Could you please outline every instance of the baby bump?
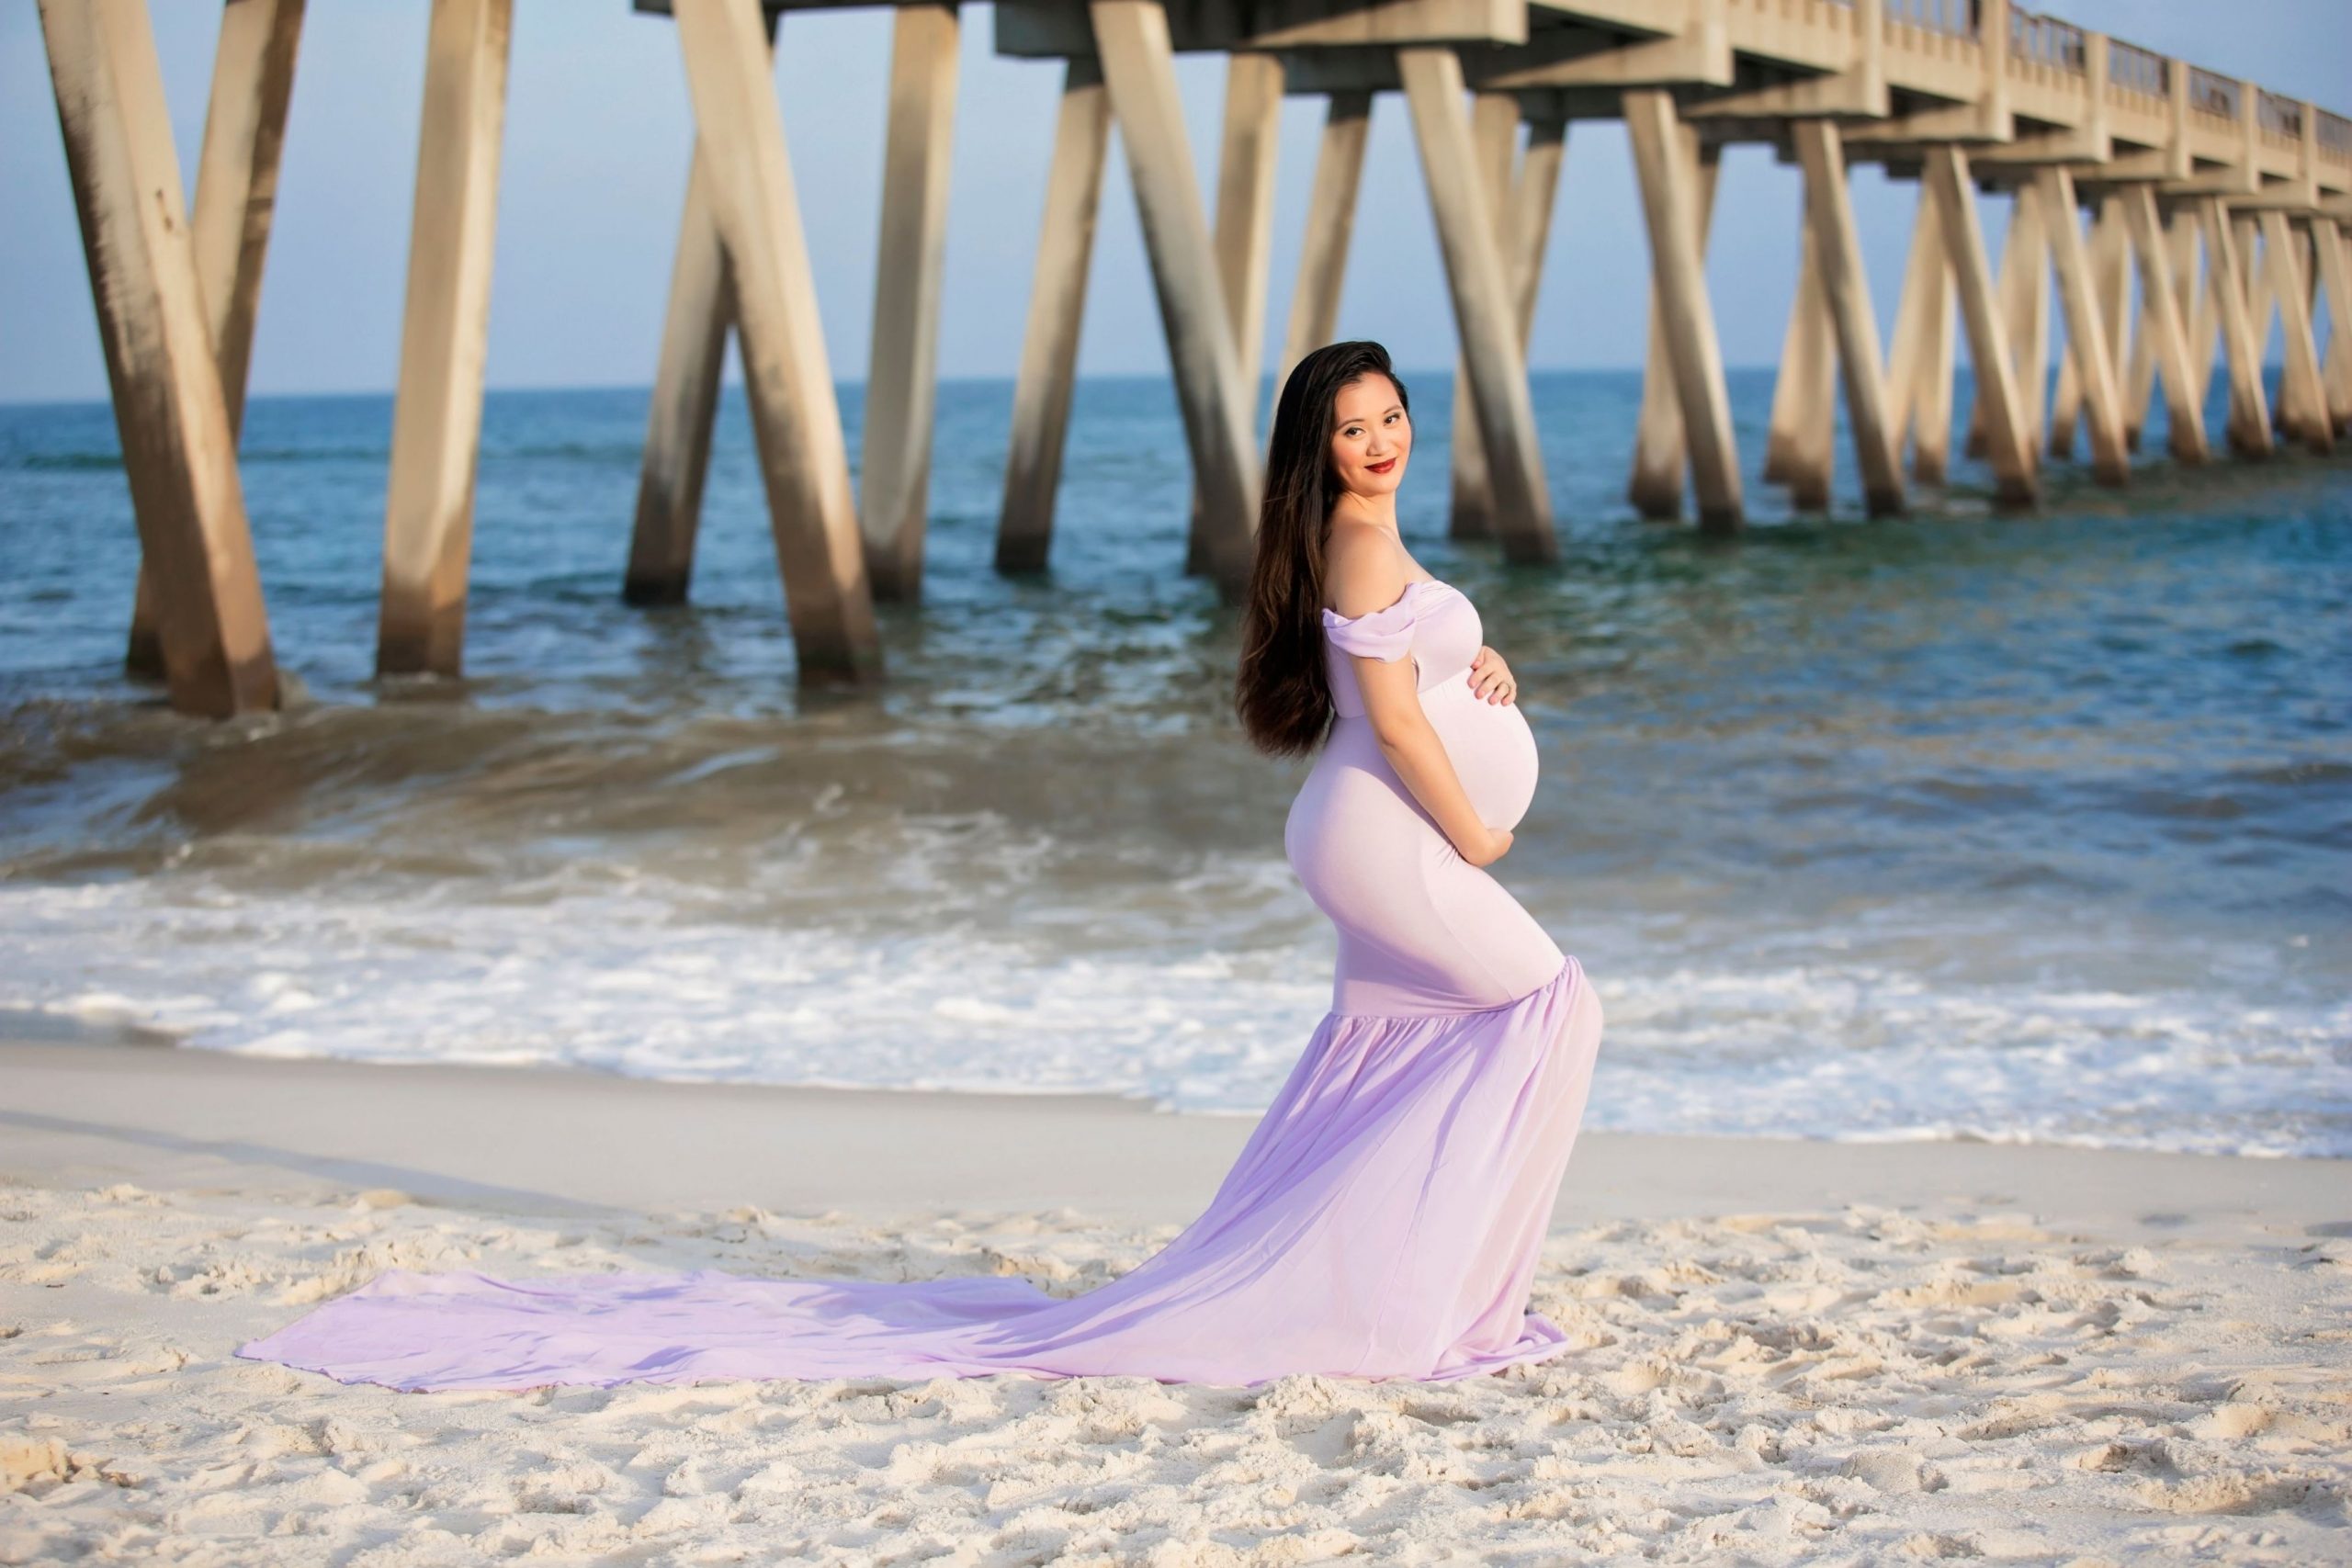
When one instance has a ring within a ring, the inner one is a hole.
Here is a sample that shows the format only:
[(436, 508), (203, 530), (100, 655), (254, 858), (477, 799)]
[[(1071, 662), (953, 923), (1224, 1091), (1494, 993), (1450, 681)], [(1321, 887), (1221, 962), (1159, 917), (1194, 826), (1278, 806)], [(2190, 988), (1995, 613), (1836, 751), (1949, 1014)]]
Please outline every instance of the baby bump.
[(1457, 674), (1421, 694), (1424, 711), (1439, 736), (1482, 823), (1497, 830), (1515, 829), (1531, 806), (1537, 783), (1538, 753), (1532, 729), (1519, 705), (1488, 702), (1469, 687), (1466, 674)]
[[(1563, 955), (1548, 935), (1487, 870), (1467, 863), (1396, 773), (1363, 717), (1342, 718), (1293, 804), (1285, 828), (1286, 858), (1308, 895), (1337, 926), (1340, 941), (1333, 1008), (1346, 1014), (1398, 1015), (1451, 1012), (1495, 1006), (1525, 995), (1555, 974)], [(1426, 704), (1482, 819), (1498, 828), (1514, 827), (1532, 796), (1533, 742), (1516, 706), (1479, 703), (1465, 688), (1464, 701)]]

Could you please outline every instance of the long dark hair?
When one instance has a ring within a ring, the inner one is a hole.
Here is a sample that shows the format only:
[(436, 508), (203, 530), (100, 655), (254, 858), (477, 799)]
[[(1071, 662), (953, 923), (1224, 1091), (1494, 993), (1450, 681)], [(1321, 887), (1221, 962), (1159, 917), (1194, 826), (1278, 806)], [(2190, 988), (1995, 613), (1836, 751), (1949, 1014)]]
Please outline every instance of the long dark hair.
[(1288, 758), (1309, 754), (1324, 741), (1334, 716), (1326, 664), (1322, 624), (1325, 535), (1338, 489), (1329, 463), (1334, 409), (1340, 388), (1374, 371), (1388, 378), (1409, 418), (1409, 399), (1382, 344), (1367, 340), (1349, 340), (1319, 346), (1299, 360), (1286, 379), (1276, 404), (1241, 637), (1234, 705), (1250, 741), (1261, 751)]

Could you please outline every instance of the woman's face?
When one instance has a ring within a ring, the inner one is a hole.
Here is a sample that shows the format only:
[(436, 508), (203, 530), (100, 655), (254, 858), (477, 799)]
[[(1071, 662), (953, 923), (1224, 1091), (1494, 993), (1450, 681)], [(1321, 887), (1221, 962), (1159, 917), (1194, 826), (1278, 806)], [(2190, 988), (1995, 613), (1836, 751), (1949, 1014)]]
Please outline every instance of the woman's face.
[(1343, 489), (1366, 498), (1394, 493), (1402, 480), (1411, 445), (1411, 422), (1389, 377), (1374, 370), (1341, 386), (1335, 399), (1330, 453), (1333, 473)]

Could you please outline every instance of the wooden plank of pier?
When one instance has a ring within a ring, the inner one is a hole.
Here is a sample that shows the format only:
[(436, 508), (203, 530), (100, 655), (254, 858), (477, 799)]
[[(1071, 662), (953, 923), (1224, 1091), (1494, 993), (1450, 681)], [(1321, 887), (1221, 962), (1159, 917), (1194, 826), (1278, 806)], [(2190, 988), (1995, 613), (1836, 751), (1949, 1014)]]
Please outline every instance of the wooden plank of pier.
[(163, 666), (173, 707), (188, 714), (226, 716), (277, 707), (280, 693), (237, 465), (234, 440), (164, 95), (162, 74), (144, 0), (41, 0), (40, 14), (142, 556), (152, 573)]

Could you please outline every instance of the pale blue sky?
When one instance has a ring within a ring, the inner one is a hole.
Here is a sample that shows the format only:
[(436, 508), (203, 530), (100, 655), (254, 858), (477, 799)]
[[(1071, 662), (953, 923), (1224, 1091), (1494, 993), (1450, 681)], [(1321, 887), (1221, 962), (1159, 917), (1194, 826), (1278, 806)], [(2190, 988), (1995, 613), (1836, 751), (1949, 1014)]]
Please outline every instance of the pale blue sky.
[[(494, 388), (644, 384), (651, 375), (691, 134), (683, 72), (669, 21), (629, 12), (626, 0), (517, 0), (488, 372)], [(252, 374), (254, 393), (389, 389), (395, 375), (427, 9), (424, 0), (314, 0), (309, 8)], [(1008, 376), (1016, 367), (1061, 66), (994, 55), (992, 6), (967, 6), (940, 359), (946, 376)], [(9, 0), (0, 26), (0, 401), (103, 398), (106, 384), (34, 4)], [(889, 34), (885, 10), (796, 13), (785, 21), (777, 75), (835, 376), (858, 379), (866, 364)], [(1627, 146), (1617, 124), (1574, 125), (1530, 358), (1539, 367), (1625, 366), (1640, 359), (1646, 263)], [(1383, 340), (1405, 367), (1452, 367), (1454, 337), (1425, 190), (1400, 97), (1379, 98), (1339, 331)], [(2344, 0), (2262, 0), (2226, 7), (2191, 0), (2070, 0), (2068, 19), (2352, 113), (2352, 6)], [(1710, 269), (1726, 359), (1761, 365), (1776, 358), (1795, 269), (1799, 181), (1762, 149), (1740, 148), (1726, 162)], [(1114, 139), (1085, 320), (1082, 374), (1164, 374), (1168, 364), (1121, 150)], [(220, 6), (209, 0), (151, 0), (185, 171), (199, 138)], [(1293, 98), (1285, 105), (1267, 352), (1280, 343), (1320, 121), (1320, 101)], [(1914, 189), (1860, 170), (1855, 197), (1883, 317), (1901, 272)], [(1178, 62), (1194, 155), (1209, 181), (1223, 85), (1222, 58), (1189, 55)]]

